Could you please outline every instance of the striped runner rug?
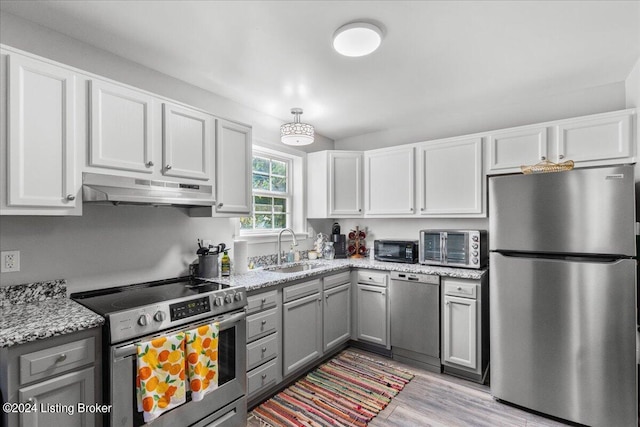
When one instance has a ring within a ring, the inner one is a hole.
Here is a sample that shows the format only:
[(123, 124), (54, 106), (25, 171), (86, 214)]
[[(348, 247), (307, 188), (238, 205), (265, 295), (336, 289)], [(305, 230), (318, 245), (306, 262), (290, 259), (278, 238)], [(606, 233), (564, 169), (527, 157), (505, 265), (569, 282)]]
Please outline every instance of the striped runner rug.
[(366, 426), (381, 411), (387, 406), (393, 397), (397, 395), (412, 378), (413, 374), (390, 366), (349, 350), (345, 350), (337, 356), (326, 362), (289, 387), (254, 409), (253, 414), (265, 424), (275, 427), (315, 427)]

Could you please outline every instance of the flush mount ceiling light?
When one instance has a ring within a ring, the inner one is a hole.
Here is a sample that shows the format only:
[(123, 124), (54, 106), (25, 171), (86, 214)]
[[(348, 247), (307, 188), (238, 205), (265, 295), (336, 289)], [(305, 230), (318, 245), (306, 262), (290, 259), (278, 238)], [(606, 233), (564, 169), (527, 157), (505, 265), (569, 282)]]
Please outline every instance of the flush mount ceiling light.
[(287, 145), (298, 146), (308, 145), (314, 142), (314, 126), (300, 122), (300, 116), (304, 111), (300, 108), (292, 108), (291, 112), (295, 117), (294, 122), (281, 125), (280, 129), (281, 131), (281, 142)]
[(365, 56), (373, 52), (380, 46), (382, 39), (382, 32), (380, 28), (373, 24), (365, 22), (354, 22), (342, 26), (334, 33), (333, 40), (333, 46), (336, 51), (344, 56), (355, 57)]

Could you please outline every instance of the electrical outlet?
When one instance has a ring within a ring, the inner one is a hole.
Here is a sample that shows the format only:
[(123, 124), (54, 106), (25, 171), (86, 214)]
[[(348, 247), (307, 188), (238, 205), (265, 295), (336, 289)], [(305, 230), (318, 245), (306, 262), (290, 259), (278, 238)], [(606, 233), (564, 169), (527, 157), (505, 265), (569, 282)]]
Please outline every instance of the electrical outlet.
[(1, 259), (0, 268), (0, 272), (4, 273), (13, 272), (20, 272), (20, 251), (2, 251), (0, 254), (0, 261)]

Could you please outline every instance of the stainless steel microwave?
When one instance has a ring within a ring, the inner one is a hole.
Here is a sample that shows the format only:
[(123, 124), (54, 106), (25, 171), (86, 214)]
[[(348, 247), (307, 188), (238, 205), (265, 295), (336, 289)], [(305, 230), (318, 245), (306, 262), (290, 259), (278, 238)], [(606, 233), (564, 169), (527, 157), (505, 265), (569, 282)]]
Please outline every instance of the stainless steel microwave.
[(416, 264), (418, 260), (418, 241), (396, 240), (374, 240), (374, 259), (381, 261), (408, 263)]
[(419, 244), (419, 260), (420, 264), (479, 269), (485, 267), (488, 261), (488, 249), (487, 232), (484, 230), (421, 230)]

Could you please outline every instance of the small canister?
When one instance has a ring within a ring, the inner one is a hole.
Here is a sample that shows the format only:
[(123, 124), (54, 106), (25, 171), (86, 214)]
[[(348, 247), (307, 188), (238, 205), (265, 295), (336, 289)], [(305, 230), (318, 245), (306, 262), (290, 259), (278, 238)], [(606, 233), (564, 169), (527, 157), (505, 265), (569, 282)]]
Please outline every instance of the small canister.
[(218, 277), (219, 273), (218, 258), (218, 252), (214, 253), (203, 254), (198, 256), (199, 260), (198, 271), (198, 277), (207, 278), (214, 278)]

